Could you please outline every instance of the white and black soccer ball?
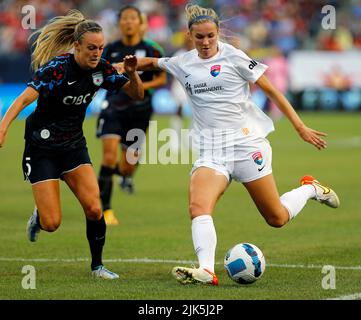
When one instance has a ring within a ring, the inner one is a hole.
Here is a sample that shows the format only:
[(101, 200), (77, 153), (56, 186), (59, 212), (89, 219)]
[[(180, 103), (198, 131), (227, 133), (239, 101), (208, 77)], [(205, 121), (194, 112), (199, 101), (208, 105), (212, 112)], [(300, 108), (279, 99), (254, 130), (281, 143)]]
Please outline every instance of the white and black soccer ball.
[(224, 266), (227, 273), (232, 280), (240, 284), (249, 284), (254, 282), (260, 278), (263, 274), (265, 270), (265, 258), (262, 252), (258, 247), (253, 244), (247, 243), (240, 243), (231, 248), (227, 253), (224, 259)]

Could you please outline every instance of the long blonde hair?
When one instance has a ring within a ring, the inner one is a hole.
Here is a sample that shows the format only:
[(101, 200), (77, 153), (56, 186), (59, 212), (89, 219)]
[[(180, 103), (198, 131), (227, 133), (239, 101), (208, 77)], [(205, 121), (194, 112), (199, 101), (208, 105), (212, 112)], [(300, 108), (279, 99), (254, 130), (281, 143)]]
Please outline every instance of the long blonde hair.
[(218, 29), (219, 25), (219, 18), (217, 14), (213, 9), (209, 8), (204, 8), (196, 4), (188, 3), (185, 8), (186, 16), (188, 23), (188, 28), (190, 29), (194, 22), (195, 24), (202, 23), (206, 21), (210, 21), (214, 22), (217, 26)]
[(96, 21), (85, 19), (82, 13), (77, 10), (72, 10), (65, 16), (58, 16), (53, 18), (43, 27), (30, 35), (29, 40), (36, 36), (38, 36), (32, 45), (34, 48), (31, 65), (34, 71), (35, 71), (41, 66), (49, 61), (56, 56), (62, 54), (66, 53), (72, 48), (75, 41), (80, 41), (86, 32), (103, 32), (101, 27)]

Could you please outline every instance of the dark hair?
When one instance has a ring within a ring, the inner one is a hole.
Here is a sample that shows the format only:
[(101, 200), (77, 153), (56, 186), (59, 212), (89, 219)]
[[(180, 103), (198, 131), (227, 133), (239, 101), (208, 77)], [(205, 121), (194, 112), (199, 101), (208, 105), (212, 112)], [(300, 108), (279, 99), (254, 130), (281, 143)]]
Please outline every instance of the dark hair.
[(118, 15), (118, 21), (121, 17), (122, 13), (126, 10), (131, 9), (137, 12), (139, 18), (142, 22), (141, 12), (136, 6), (130, 5), (126, 5), (124, 6), (119, 10)]
[(85, 33), (88, 32), (93, 32), (95, 33), (102, 32), (102, 27), (96, 22), (92, 20), (88, 20), (84, 19), (84, 20), (77, 24), (75, 28), (74, 37), (74, 41), (80, 41)]

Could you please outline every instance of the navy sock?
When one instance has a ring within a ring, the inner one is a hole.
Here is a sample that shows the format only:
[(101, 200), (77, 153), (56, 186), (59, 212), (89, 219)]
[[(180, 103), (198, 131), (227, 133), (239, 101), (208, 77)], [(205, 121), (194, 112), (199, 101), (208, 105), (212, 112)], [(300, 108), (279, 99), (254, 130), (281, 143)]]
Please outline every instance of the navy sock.
[(98, 180), (99, 187), (100, 191), (100, 197), (103, 211), (104, 211), (111, 208), (110, 200), (111, 198), (112, 191), (113, 185), (112, 176), (114, 172), (114, 168), (107, 167), (102, 165), (100, 169)]
[(90, 248), (92, 258), (91, 267), (92, 270), (101, 265), (102, 265), (102, 253), (103, 247), (105, 243), (106, 225), (103, 215), (100, 220), (92, 220), (86, 219), (86, 233)]
[(122, 176), (122, 174), (119, 168), (120, 168), (120, 164), (119, 161), (116, 165), (116, 167), (115, 167), (113, 172), (115, 175)]

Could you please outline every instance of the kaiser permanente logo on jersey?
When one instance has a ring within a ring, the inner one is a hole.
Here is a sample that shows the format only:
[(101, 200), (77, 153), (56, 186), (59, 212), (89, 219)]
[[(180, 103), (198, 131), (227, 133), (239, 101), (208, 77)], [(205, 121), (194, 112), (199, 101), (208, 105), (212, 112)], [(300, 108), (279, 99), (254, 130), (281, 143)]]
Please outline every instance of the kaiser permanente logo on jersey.
[(214, 86), (208, 87), (208, 86), (206, 82), (199, 83), (192, 86), (190, 83), (186, 82), (185, 85), (186, 91), (191, 95), (195, 94), (193, 95), (209, 92), (222, 91), (223, 89), (224, 88), (220, 85), (218, 86)]

